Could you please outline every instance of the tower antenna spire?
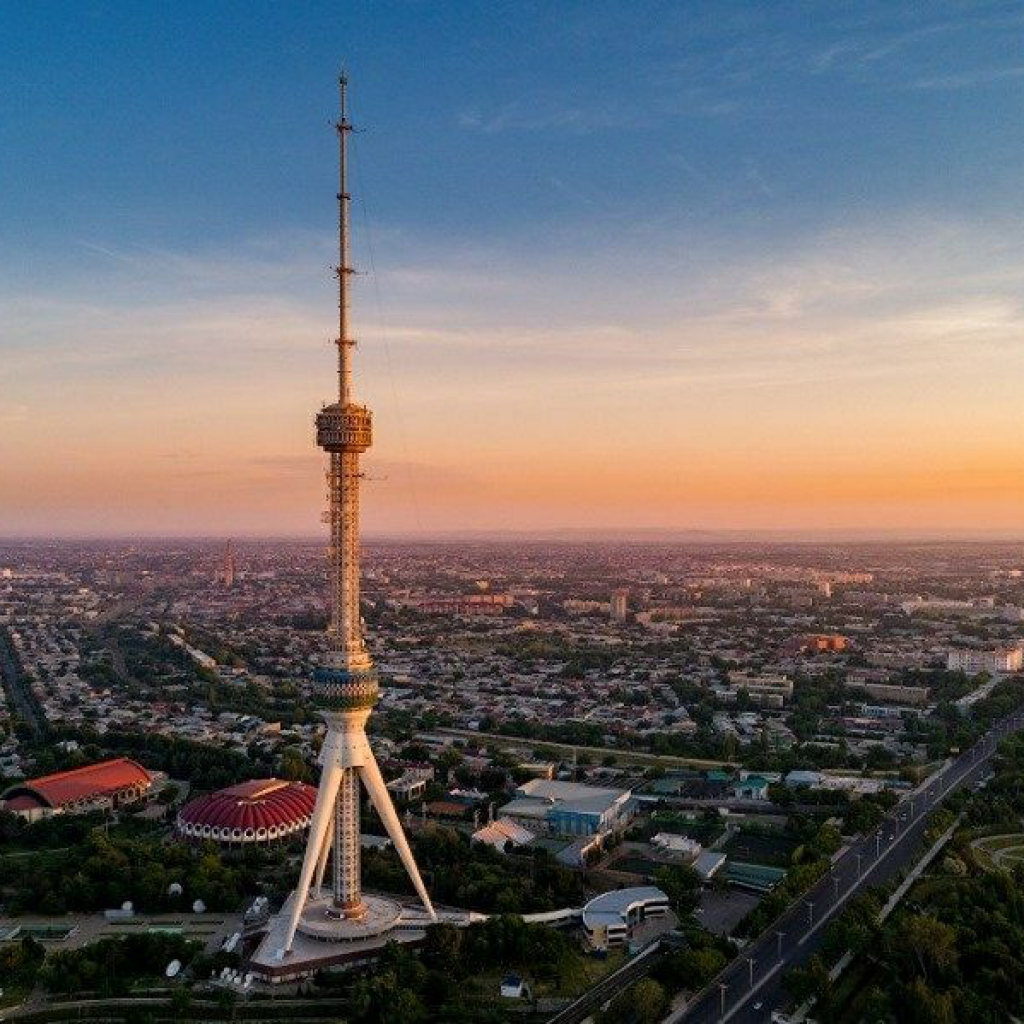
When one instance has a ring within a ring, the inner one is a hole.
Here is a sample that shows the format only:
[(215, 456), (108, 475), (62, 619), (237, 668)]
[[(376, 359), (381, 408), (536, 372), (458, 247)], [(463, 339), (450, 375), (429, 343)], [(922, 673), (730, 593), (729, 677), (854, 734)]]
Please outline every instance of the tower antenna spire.
[(338, 78), (339, 96), (339, 118), (336, 124), (339, 150), (338, 227), (338, 244), (339, 252), (336, 273), (338, 280), (338, 357), (339, 401), (344, 407), (352, 398), (352, 365), (351, 350), (355, 343), (349, 336), (349, 277), (354, 271), (349, 262), (349, 217), (351, 196), (348, 190), (348, 137), (354, 128), (348, 118), (348, 104), (347, 95), (348, 77), (343, 69)]

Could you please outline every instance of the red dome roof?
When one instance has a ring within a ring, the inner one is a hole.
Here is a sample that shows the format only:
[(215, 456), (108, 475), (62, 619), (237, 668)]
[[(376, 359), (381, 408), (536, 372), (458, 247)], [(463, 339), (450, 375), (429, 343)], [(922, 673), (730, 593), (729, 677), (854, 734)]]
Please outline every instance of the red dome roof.
[(304, 783), (272, 779), (264, 779), (242, 783), (191, 801), (183, 807), (178, 816), (177, 822), (178, 830), (191, 837), (240, 842), (276, 839), (308, 826), (316, 800), (316, 789)]

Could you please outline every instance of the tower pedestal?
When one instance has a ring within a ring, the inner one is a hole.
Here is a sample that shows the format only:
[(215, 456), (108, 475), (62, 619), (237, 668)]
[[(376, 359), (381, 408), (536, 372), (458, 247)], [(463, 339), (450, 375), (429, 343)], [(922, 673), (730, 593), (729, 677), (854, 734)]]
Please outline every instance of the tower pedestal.
[(319, 971), (350, 968), (370, 963), (376, 959), (389, 942), (415, 945), (422, 942), (432, 921), (424, 910), (400, 904), (396, 901), (374, 896), (364, 896), (367, 912), (363, 922), (346, 921), (330, 916), (331, 894), (311, 896), (302, 910), (290, 950), (285, 954), (283, 946), (296, 896), (293, 892), (285, 902), (279, 913), (269, 920), (266, 932), (246, 968), (266, 983), (290, 983), (311, 977)]
[(297, 931), (307, 937), (326, 942), (350, 942), (379, 936), (391, 931), (398, 925), (402, 912), (402, 906), (396, 901), (374, 896), (364, 896), (362, 900), (362, 913), (359, 917), (347, 916), (336, 907), (330, 895), (308, 899), (299, 917)]

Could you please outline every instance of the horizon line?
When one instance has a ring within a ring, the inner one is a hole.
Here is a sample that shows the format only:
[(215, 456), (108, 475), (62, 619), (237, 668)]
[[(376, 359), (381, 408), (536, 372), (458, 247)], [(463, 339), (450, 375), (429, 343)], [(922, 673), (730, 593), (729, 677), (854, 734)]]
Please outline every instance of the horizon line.
[[(942, 529), (912, 531), (900, 528), (817, 528), (805, 529), (783, 528), (720, 529), (712, 528), (555, 528), (530, 529), (380, 530), (363, 534), (365, 542), (408, 542), (575, 543), (750, 543), (936, 543), (1024, 543), (1024, 530)], [(160, 531), (96, 533), (34, 532), (0, 534), (0, 544), (49, 543), (119, 543), (222, 542), (226, 539), (257, 543), (326, 544), (328, 539), (321, 534), (284, 532), (216, 531), (164, 532)]]

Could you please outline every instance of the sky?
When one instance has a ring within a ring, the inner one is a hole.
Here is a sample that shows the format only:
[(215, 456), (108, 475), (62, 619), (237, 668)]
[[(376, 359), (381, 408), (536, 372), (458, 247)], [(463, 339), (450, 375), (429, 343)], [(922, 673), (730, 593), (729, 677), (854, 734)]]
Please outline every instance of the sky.
[(1024, 535), (1024, 12), (1019, 3), (571, 2), (358, 2), (0, 2), (0, 535), (316, 535), (326, 495), (311, 419), (333, 388), (336, 73), (343, 64), (351, 76), (353, 163), (357, 392), (375, 411), (375, 445), (366, 459), (364, 526), (370, 534), (554, 530), (672, 530)]

